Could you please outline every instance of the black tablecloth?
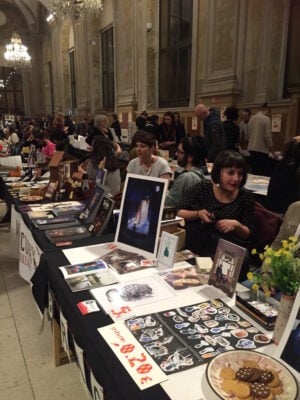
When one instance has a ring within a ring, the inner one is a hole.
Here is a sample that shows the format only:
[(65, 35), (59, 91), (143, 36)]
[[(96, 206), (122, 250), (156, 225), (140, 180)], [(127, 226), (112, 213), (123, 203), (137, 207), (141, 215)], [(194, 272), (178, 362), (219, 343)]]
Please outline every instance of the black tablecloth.
[[(93, 298), (89, 291), (85, 291), (74, 293), (70, 290), (63, 277), (58, 267), (63, 265), (67, 265), (68, 261), (62, 252), (59, 250), (42, 254), (40, 264), (32, 278), (33, 288), (32, 286), (33, 295), (42, 313), (47, 305), (48, 291), (48, 284), (54, 295), (56, 307), (61, 310), (68, 323), (69, 333), (71, 333), (79, 346), (83, 348), (86, 370), (91, 369), (94, 375), (98, 381), (104, 388), (105, 395), (108, 400), (151, 400), (155, 399), (164, 400), (170, 399), (160, 385), (141, 391), (128, 374), (112, 351), (97, 331), (97, 328), (105, 326), (112, 323), (110, 317), (102, 311), (88, 314), (84, 316), (81, 314), (77, 306), (78, 302)], [(60, 313), (56, 311), (56, 319)], [(87, 383), (89, 387), (89, 379)]]

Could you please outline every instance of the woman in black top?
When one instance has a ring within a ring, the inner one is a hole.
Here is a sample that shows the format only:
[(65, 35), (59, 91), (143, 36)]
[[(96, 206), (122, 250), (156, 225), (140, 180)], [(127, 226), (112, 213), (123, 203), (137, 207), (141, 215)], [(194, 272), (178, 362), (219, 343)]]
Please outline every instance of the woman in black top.
[(300, 143), (293, 139), (286, 143), (283, 153), (283, 157), (279, 164), (275, 168), (272, 173), (269, 184), (266, 202), (266, 207), (271, 211), (282, 214), (286, 211), (290, 204), (300, 199)]
[(186, 247), (189, 249), (202, 256), (213, 256), (217, 247), (219, 238), (235, 243), (244, 247), (250, 247), (250, 242), (251, 234), (254, 228), (254, 200), (252, 194), (243, 188), (247, 178), (246, 163), (244, 159), (239, 153), (231, 151), (223, 151), (216, 157), (211, 174), (212, 181), (202, 181), (196, 184), (193, 190), (185, 201), (182, 209), (178, 211), (178, 216), (183, 217), (186, 223)]

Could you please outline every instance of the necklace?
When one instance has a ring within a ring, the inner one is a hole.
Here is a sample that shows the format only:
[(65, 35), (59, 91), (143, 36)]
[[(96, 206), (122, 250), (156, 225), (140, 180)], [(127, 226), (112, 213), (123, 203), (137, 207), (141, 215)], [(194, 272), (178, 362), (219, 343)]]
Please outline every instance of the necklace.
[(140, 160), (140, 174), (142, 175), (151, 176), (152, 168), (153, 165), (156, 160), (156, 157), (152, 156), (151, 155), (151, 160), (149, 168), (148, 166), (144, 164), (142, 160)]

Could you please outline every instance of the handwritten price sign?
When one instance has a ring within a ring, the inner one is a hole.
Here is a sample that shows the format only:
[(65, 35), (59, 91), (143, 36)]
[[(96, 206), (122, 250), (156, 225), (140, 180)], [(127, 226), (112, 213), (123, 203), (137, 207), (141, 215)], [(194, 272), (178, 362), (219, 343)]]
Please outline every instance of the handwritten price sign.
[(111, 325), (98, 329), (99, 332), (118, 358), (140, 389), (141, 390), (145, 389), (162, 382), (166, 380), (166, 376), (129, 331), (121, 320)]

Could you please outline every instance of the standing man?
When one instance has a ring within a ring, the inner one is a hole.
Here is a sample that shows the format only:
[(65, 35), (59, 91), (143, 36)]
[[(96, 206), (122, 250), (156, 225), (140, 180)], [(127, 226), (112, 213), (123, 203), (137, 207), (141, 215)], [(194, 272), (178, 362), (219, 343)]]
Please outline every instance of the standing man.
[(269, 116), (271, 113), (271, 109), (266, 102), (261, 108), (250, 120), (248, 124), (249, 141), (248, 142), (248, 151), (250, 152), (250, 156), (251, 172), (254, 174), (259, 175), (270, 176), (270, 169), (271, 165), (269, 157), (269, 153), (273, 151), (273, 144), (271, 132), (271, 120)]
[(175, 180), (166, 197), (165, 205), (172, 206), (180, 209), (183, 204), (183, 200), (186, 199), (196, 183), (205, 179), (201, 166), (205, 164), (206, 152), (202, 136), (194, 136), (192, 137), (186, 137), (182, 138), (179, 145), (176, 153), (177, 157), (177, 164), (185, 169)]
[(242, 110), (241, 119), (241, 121), (239, 125), (240, 135), (240, 145), (242, 149), (243, 149), (247, 148), (248, 140), (249, 140), (248, 125), (251, 115), (251, 109), (247, 108), (246, 108)]
[(223, 125), (220, 119), (220, 112), (215, 108), (209, 108), (202, 104), (198, 104), (195, 109), (196, 116), (200, 118), (203, 122), (204, 126), (204, 140), (206, 148), (208, 154), (207, 159), (208, 162), (213, 162), (217, 155), (222, 151), (226, 149), (226, 137), (224, 132)]

